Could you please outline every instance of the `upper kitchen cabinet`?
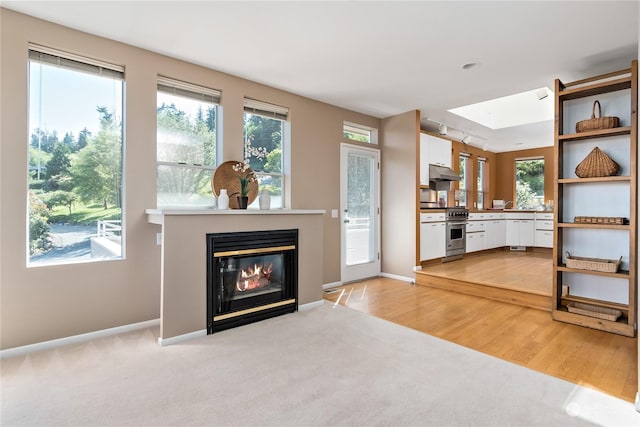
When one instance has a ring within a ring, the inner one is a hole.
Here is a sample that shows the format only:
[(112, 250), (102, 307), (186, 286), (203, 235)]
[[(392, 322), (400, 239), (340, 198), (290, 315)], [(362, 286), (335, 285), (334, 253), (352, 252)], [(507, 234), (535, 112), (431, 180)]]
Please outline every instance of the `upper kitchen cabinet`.
[[(635, 333), (637, 302), (636, 264), (637, 158), (637, 61), (632, 61), (631, 68), (570, 83), (555, 82), (555, 134), (554, 197), (556, 204), (554, 222), (552, 316), (556, 320), (633, 337)], [(598, 116), (619, 118), (619, 123), (604, 124), (600, 121), (591, 120), (587, 129), (577, 129), (577, 123), (592, 117), (592, 111)], [(619, 167), (604, 171), (601, 166), (609, 164), (607, 158), (614, 161)], [(588, 159), (591, 166), (586, 167), (587, 173), (576, 167)], [(603, 112), (598, 114), (598, 104)]]
[(420, 133), (420, 185), (425, 186), (429, 186), (429, 164), (444, 166), (451, 168), (452, 166), (452, 145), (450, 140), (424, 133)]

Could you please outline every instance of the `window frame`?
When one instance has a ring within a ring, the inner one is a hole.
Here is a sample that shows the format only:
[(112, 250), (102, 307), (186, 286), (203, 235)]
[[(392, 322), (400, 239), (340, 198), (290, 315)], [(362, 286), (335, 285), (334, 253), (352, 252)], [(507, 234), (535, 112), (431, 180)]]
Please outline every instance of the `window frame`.
[(536, 195), (537, 198), (541, 198), (541, 202), (539, 199), (539, 206), (530, 206), (521, 209), (525, 209), (534, 210), (544, 207), (545, 193), (545, 175), (544, 171), (546, 166), (545, 156), (534, 156), (530, 157), (519, 157), (514, 159), (514, 178), (513, 185), (514, 183), (513, 192), (514, 196), (513, 199), (514, 203), (513, 204), (514, 208), (519, 208), (518, 197), (518, 162), (537, 161), (542, 161), (543, 166), (542, 177), (542, 195)]
[[(374, 145), (378, 145), (378, 130), (376, 128), (347, 121), (343, 121), (343, 129), (342, 138), (347, 141), (359, 143), (364, 143)], [(362, 138), (353, 138), (349, 135), (359, 136), (358, 135), (362, 136), (365, 140), (362, 140)]]
[[(468, 208), (469, 196), (472, 191), (472, 188), (470, 189), (472, 181), (470, 177), (472, 170), (470, 167), (471, 154), (464, 152), (460, 152), (458, 157), (459, 173), (461, 178), (458, 184), (457, 196), (455, 198), (459, 206)], [(464, 167), (461, 165), (464, 159)]]
[(477, 178), (476, 201), (477, 209), (484, 209), (485, 199), (485, 195), (489, 192), (485, 188), (487, 181), (487, 159), (483, 157), (477, 157)]
[[(106, 115), (100, 120), (108, 120), (117, 113), (114, 119), (118, 124), (116, 130), (119, 141), (118, 166), (118, 187), (116, 195), (119, 220), (96, 220), (97, 233), (89, 236), (94, 237), (105, 237), (111, 240), (116, 239), (120, 242), (114, 244), (119, 247), (119, 254), (111, 256), (93, 256), (80, 258), (76, 257), (60, 257), (53, 260), (43, 261), (33, 260), (30, 252), (31, 240), (30, 222), (31, 208), (31, 199), (38, 200), (40, 205), (44, 204), (41, 198), (33, 195), (30, 177), (27, 182), (26, 255), (26, 268), (32, 268), (79, 264), (95, 262), (126, 260), (126, 167), (126, 146), (125, 93), (125, 66), (119, 65), (63, 51), (34, 43), (28, 43), (27, 60), (27, 104), (28, 116), (27, 120), (30, 134), (32, 125), (32, 107), (31, 103), (32, 91), (31, 84), (33, 64), (45, 65), (71, 72), (94, 76), (119, 82), (119, 95), (113, 97), (118, 102), (118, 109), (114, 109), (107, 119)], [(41, 124), (42, 105), (39, 105), (38, 130), (43, 131)], [(32, 170), (27, 155), (27, 177)], [(41, 179), (42, 166), (38, 166), (37, 171), (38, 179)], [(72, 135), (74, 130), (66, 129), (65, 137)], [(40, 103), (42, 101), (42, 88), (39, 88)], [(32, 133), (26, 143), (31, 146)], [(79, 153), (82, 147), (71, 153)], [(53, 134), (57, 133), (59, 129), (53, 129)], [(83, 134), (82, 129), (77, 137)], [(66, 144), (64, 139), (59, 143)], [(105, 114), (108, 110), (103, 106)], [(70, 210), (73, 202), (69, 202)], [(55, 191), (42, 193), (54, 193)]]
[[(280, 121), (282, 132), (280, 144), (281, 153), (280, 172), (272, 172), (256, 170), (254, 172), (261, 187), (260, 181), (267, 177), (274, 179), (279, 180), (281, 184), (281, 206), (274, 209), (284, 209), (289, 205), (287, 189), (288, 187), (288, 179), (290, 142), (290, 132), (289, 111), (288, 107), (278, 105), (250, 98), (244, 98), (243, 117), (243, 160), (248, 159), (246, 151), (247, 140), (244, 131), (244, 125), (247, 114), (260, 116), (267, 119)], [(249, 206), (252, 209), (258, 206), (258, 198)]]
[[(222, 142), (220, 124), (220, 117), (222, 110), (220, 102), (223, 93), (219, 90), (161, 75), (158, 74), (156, 84), (156, 127), (157, 125), (158, 93), (162, 93), (194, 101), (198, 101), (214, 105), (215, 111), (215, 145), (214, 149), (215, 155), (215, 160), (211, 165), (196, 163), (190, 163), (175, 161), (158, 160), (158, 157), (156, 153), (156, 167), (157, 175), (159, 167), (180, 168), (192, 170), (203, 170), (210, 171), (212, 176), (219, 164), (221, 164), (222, 150)], [(156, 181), (156, 203), (158, 207), (177, 206), (186, 207), (201, 206), (196, 204), (175, 204), (167, 205), (159, 203), (157, 180)], [(158, 145), (157, 132), (156, 134), (156, 148)]]

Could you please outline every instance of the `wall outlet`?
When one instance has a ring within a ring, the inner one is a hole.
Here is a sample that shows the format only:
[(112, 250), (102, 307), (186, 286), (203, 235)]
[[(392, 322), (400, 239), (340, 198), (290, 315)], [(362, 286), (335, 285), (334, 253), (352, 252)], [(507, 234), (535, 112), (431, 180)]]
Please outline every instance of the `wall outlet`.
[(156, 243), (157, 245), (161, 245), (162, 243), (162, 233), (157, 233), (156, 236)]
[(331, 212), (331, 217), (334, 218), (338, 218), (338, 210), (336, 209), (332, 209)]

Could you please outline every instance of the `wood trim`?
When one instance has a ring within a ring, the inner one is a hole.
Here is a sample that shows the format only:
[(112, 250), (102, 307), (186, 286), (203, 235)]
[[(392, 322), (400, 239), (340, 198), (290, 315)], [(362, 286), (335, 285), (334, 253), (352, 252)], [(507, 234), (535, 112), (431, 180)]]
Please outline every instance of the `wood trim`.
[(634, 337), (635, 333), (634, 325), (620, 322), (614, 322), (602, 319), (577, 314), (562, 310), (552, 310), (552, 319), (595, 329), (614, 333), (629, 337)]
[(455, 279), (436, 276), (423, 272), (416, 272), (416, 284), (454, 292), (486, 298), (498, 301), (522, 306), (546, 311), (550, 311), (552, 306), (552, 300), (550, 296), (535, 294), (516, 290), (497, 287)]

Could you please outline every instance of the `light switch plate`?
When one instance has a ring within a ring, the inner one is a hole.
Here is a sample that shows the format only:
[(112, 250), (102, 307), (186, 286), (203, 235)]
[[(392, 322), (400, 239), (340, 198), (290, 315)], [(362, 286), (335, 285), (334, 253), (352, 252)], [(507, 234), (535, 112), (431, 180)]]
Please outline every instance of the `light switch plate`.
[(332, 209), (331, 212), (331, 217), (334, 218), (338, 218), (338, 210), (336, 209)]

